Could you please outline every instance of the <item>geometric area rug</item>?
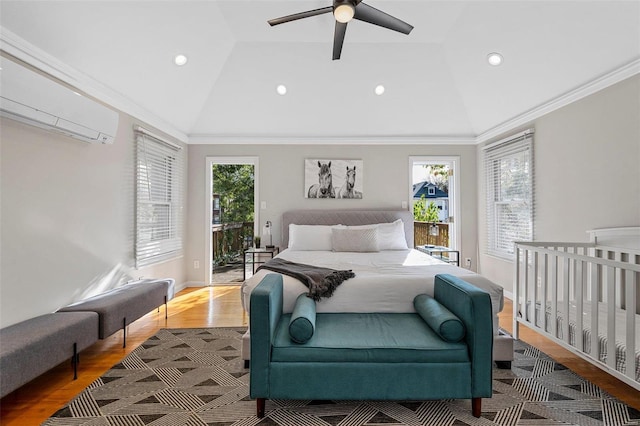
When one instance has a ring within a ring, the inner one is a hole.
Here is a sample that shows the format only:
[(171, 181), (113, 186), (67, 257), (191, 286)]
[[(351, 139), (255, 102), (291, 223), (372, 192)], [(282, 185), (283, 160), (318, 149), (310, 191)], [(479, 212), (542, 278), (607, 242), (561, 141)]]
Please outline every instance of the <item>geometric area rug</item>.
[(199, 328), (195, 329), (162, 329), (107, 372), (43, 424), (71, 426), (79, 425), (158, 426), (245, 426), (258, 425), (303, 426), (446, 425), (640, 425), (640, 412), (614, 398), (538, 350), (521, 341), (514, 341), (515, 357), (511, 370), (493, 368), (493, 398), (482, 400), (482, 414), (479, 419), (471, 416), (470, 400), (412, 401), (313, 401), (267, 400), (265, 418), (256, 418), (256, 403), (248, 397), (249, 372), (240, 356), (241, 338), (247, 328)]

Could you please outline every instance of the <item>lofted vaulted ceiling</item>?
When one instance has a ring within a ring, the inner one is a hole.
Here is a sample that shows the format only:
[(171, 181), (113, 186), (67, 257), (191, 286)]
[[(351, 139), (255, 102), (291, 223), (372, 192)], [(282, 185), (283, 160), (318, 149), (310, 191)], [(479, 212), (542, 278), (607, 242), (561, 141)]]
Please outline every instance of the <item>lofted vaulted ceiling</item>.
[[(254, 140), (258, 138), (311, 140), (360, 138), (475, 140), (521, 121), (554, 102), (572, 97), (579, 90), (637, 73), (640, 69), (640, 1), (571, 1), (509, 0), (430, 1), (364, 0), (368, 4), (410, 23), (415, 27), (409, 36), (358, 21), (349, 23), (340, 61), (331, 61), (334, 21), (330, 13), (270, 28), (267, 19), (331, 5), (331, 0), (71, 1), (4, 0), (0, 3), (3, 49), (45, 69), (81, 89), (184, 140), (193, 142)], [(497, 67), (489, 66), (485, 57), (493, 51), (504, 55), (504, 63)], [(172, 61), (179, 52), (188, 56), (188, 64), (179, 68)], [(373, 91), (377, 84), (385, 85), (385, 93), (378, 97)], [(286, 96), (275, 93), (278, 84), (287, 86)]]

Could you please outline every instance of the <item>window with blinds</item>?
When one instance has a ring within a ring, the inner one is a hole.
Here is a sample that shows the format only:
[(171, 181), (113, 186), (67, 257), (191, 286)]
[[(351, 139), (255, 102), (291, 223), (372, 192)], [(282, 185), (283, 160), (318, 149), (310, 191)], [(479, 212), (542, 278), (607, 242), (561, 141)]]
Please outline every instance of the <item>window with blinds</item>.
[(534, 212), (533, 195), (533, 131), (529, 130), (516, 136), (488, 146), (484, 148), (484, 165), (486, 180), (487, 234), (488, 254), (507, 259), (514, 259), (514, 241), (529, 241), (533, 239), (533, 216)]
[(136, 212), (135, 253), (136, 267), (145, 266), (181, 256), (183, 248), (183, 224), (182, 215), (184, 171), (184, 155), (181, 147), (160, 138), (141, 128), (136, 128)]

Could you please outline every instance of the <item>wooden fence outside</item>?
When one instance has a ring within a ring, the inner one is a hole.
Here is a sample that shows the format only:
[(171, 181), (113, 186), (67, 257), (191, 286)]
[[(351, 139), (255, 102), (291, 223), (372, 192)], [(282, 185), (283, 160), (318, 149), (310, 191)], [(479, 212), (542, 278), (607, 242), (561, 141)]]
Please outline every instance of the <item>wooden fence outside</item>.
[[(445, 223), (436, 223), (422, 222), (414, 221), (414, 246), (427, 245), (432, 245), (449, 247), (449, 224)], [(434, 232), (429, 232), (434, 225), (437, 229), (437, 235), (431, 235), (436, 233)]]
[(254, 222), (233, 222), (235, 223), (218, 224), (212, 225), (212, 242), (214, 263), (223, 264), (240, 254), (246, 249), (253, 245)]

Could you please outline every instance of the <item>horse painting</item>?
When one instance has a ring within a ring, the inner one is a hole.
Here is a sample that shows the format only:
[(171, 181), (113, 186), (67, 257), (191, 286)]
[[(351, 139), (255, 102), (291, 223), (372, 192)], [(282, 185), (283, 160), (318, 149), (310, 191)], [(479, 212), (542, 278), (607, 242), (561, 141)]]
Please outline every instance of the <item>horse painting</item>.
[(319, 173), (318, 172), (319, 179), (319, 183), (313, 185), (309, 187), (307, 196), (310, 198), (335, 198), (335, 192), (334, 188), (332, 184), (331, 161), (324, 164), (318, 161)]
[(361, 199), (363, 194), (359, 191), (354, 190), (355, 183), (356, 177), (356, 167), (354, 164), (353, 168), (346, 166), (345, 182), (339, 189), (337, 194), (337, 198), (344, 198)]

